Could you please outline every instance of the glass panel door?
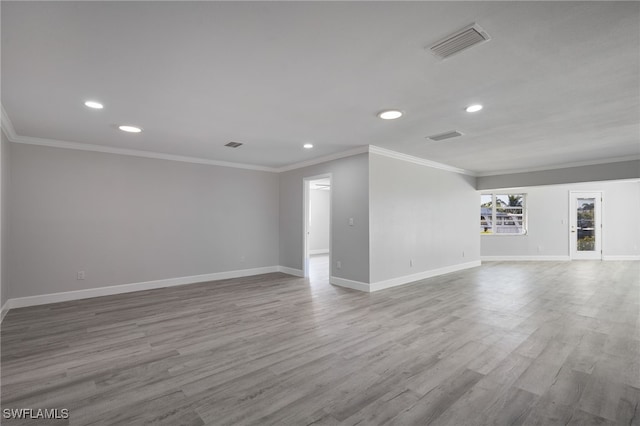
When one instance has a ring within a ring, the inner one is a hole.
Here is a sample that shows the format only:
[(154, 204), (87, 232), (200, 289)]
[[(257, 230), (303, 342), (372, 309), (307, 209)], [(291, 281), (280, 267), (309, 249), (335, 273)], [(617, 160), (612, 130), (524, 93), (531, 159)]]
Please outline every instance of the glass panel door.
[(596, 246), (595, 241), (596, 237), (595, 232), (595, 198), (577, 198), (577, 207), (576, 211), (577, 217), (577, 248), (576, 246), (577, 251), (595, 251)]
[(570, 231), (572, 259), (601, 259), (602, 255), (601, 250), (601, 205), (602, 197), (601, 193), (579, 193), (575, 192), (571, 194), (571, 216)]

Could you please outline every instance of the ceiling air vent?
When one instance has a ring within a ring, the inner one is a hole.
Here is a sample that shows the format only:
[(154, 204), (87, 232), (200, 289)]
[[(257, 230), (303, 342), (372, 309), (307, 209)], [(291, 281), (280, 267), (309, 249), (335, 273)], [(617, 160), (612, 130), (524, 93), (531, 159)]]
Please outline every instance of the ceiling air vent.
[(474, 23), (436, 43), (429, 48), (434, 55), (443, 59), (447, 58), (473, 46), (490, 40), (490, 36), (478, 25)]
[(458, 137), (463, 135), (464, 134), (458, 131), (449, 131), (447, 132), (435, 135), (429, 136), (426, 138), (435, 141), (439, 141), (451, 138)]
[(237, 142), (230, 142), (224, 145), (227, 147), (236, 148), (244, 144)]

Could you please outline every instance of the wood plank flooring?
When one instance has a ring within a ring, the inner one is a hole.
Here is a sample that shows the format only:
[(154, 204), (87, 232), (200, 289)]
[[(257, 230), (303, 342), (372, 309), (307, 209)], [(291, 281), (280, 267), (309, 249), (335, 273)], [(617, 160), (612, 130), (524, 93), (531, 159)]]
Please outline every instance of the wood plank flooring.
[[(1, 325), (1, 408), (68, 408), (70, 419), (54, 421), (2, 420), (3, 424), (139, 425), (470, 425), (640, 425), (640, 262), (583, 262), (555, 262), (488, 263), (483, 266), (372, 294), (358, 292), (328, 285), (326, 272), (317, 265), (309, 281), (279, 273), (11, 310)], [(326, 263), (326, 257), (318, 257), (315, 264)]]

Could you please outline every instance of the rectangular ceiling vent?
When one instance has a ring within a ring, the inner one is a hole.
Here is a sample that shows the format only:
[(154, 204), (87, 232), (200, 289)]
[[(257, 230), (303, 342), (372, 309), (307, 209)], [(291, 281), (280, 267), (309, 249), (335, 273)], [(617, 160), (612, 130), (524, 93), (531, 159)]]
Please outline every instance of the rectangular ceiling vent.
[(237, 142), (230, 142), (224, 145), (227, 147), (236, 148), (244, 144)]
[(429, 136), (426, 138), (435, 141), (439, 141), (452, 138), (458, 137), (463, 135), (464, 134), (458, 131), (449, 131), (447, 132), (435, 135)]
[(445, 59), (473, 46), (490, 40), (490, 36), (478, 25), (474, 23), (436, 43), (429, 48), (434, 55), (440, 58)]

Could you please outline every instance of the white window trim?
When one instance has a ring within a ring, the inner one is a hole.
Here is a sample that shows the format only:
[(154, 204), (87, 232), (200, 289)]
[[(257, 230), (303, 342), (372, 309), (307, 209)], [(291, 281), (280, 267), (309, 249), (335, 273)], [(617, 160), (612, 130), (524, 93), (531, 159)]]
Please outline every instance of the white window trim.
[[(523, 192), (499, 192), (500, 196), (501, 195), (510, 195), (515, 194), (523, 196), (522, 206), (523, 210), (523, 224), (524, 232), (516, 234), (514, 233), (498, 233), (494, 232), (485, 234), (486, 233), (479, 233), (483, 237), (522, 237), (528, 235), (528, 206), (527, 204), (528, 194)], [(481, 192), (481, 195), (492, 195), (492, 220), (493, 228), (495, 228), (496, 220), (496, 195), (498, 192)]]

